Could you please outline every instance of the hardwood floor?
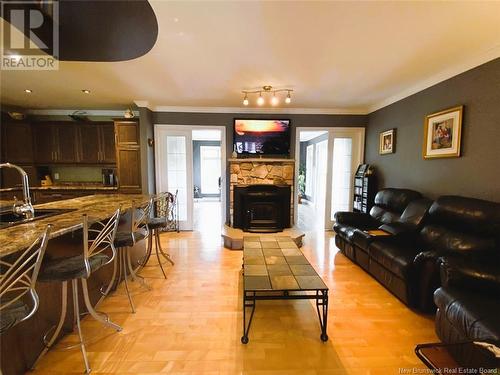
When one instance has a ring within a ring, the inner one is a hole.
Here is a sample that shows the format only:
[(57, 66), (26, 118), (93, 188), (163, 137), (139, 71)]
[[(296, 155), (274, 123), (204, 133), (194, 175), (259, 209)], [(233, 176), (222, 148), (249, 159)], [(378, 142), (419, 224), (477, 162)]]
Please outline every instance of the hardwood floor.
[[(121, 286), (116, 294), (104, 300), (99, 307), (124, 329), (118, 333), (102, 327), (92, 319), (84, 318), (83, 323), (84, 336), (88, 337), (98, 335), (98, 340), (87, 345), (88, 352), (93, 374), (231, 374), (319, 375), (344, 374), (400, 374), (400, 368), (424, 368), (413, 352), (416, 343), (436, 341), (433, 325), (433, 317), (420, 315), (407, 308), (367, 274), (338, 252), (334, 244), (333, 233), (308, 232), (302, 250), (330, 288), (330, 297), (328, 331), (329, 341), (323, 344), (319, 338), (320, 330), (314, 305), (309, 301), (259, 301), (249, 335), (250, 341), (246, 346), (240, 343), (242, 330), (241, 273), (241, 252), (222, 248), (219, 232), (211, 230), (201, 232), (162, 234), (162, 242), (177, 264), (167, 267), (167, 280), (163, 279), (158, 267), (147, 267), (142, 272), (153, 290), (144, 292), (136, 285), (134, 297), (137, 313), (131, 314)], [(40, 362), (35, 374), (60, 374), (81, 373), (84, 369), (79, 349), (59, 350), (61, 345), (75, 340), (75, 334), (68, 336)]]

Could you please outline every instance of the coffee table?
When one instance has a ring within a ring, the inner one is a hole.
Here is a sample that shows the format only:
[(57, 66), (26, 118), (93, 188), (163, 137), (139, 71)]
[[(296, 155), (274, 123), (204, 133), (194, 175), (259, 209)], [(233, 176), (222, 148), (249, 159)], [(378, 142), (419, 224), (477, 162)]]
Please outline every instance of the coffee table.
[[(246, 345), (249, 341), (248, 335), (255, 310), (257, 300), (275, 300), (308, 299), (316, 301), (316, 308), (321, 330), (320, 339), (324, 342), (328, 340), (327, 329), (328, 305), (328, 288), (291, 238), (283, 236), (272, 237), (244, 236), (243, 241), (243, 335), (240, 341)], [(247, 323), (247, 308), (252, 309)]]

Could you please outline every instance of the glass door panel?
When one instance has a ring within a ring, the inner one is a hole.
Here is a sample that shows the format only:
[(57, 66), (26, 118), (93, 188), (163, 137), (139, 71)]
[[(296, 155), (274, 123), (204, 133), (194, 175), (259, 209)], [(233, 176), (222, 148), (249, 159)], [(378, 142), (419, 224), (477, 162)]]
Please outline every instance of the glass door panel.
[(219, 185), (219, 180), (221, 176), (221, 150), (220, 146), (200, 146), (201, 172), (201, 194), (216, 195), (220, 194)]
[(155, 144), (157, 171), (157, 192), (169, 192), (178, 194), (178, 217), (181, 230), (192, 230), (192, 196), (188, 193), (193, 191), (192, 174), (192, 148), (191, 131), (181, 131), (172, 129), (167, 126), (163, 126), (155, 130)]
[(331, 197), (332, 201), (331, 208), (331, 215), (330, 219), (333, 220), (335, 212), (340, 211), (349, 211), (352, 204), (352, 175), (353, 171), (352, 166), (352, 138), (334, 138), (332, 176), (332, 193)]

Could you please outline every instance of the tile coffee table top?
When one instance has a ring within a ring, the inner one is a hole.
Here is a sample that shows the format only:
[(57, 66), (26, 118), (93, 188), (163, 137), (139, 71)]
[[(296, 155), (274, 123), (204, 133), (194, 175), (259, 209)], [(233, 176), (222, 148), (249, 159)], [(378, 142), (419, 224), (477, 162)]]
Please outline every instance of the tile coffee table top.
[(289, 237), (272, 237), (244, 236), (243, 241), (244, 291), (306, 291), (327, 290), (328, 288), (309, 262), (304, 256), (293, 240)]

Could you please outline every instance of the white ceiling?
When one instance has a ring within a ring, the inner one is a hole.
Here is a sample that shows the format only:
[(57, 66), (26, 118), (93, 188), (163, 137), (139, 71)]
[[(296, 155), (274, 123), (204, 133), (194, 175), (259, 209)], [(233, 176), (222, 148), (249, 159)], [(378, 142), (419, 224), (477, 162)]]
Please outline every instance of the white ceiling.
[[(291, 87), (295, 90), (289, 112), (348, 113), (366, 113), (487, 61), (500, 57), (500, 1), (470, 2), (417, 1), (412, 2), (232, 2), (150, 1), (159, 21), (159, 35), (157, 43), (147, 55), (131, 61), (110, 63), (61, 62), (59, 71), (3, 71), (1, 79), (2, 103), (18, 105), (29, 108), (93, 109), (123, 109), (136, 101), (158, 110), (232, 111), (241, 106), (241, 90), (257, 88), (267, 83), (276, 87)], [(91, 95), (83, 95), (80, 89), (91, 89)], [(30, 95), (24, 93), (25, 87), (34, 90)]]

